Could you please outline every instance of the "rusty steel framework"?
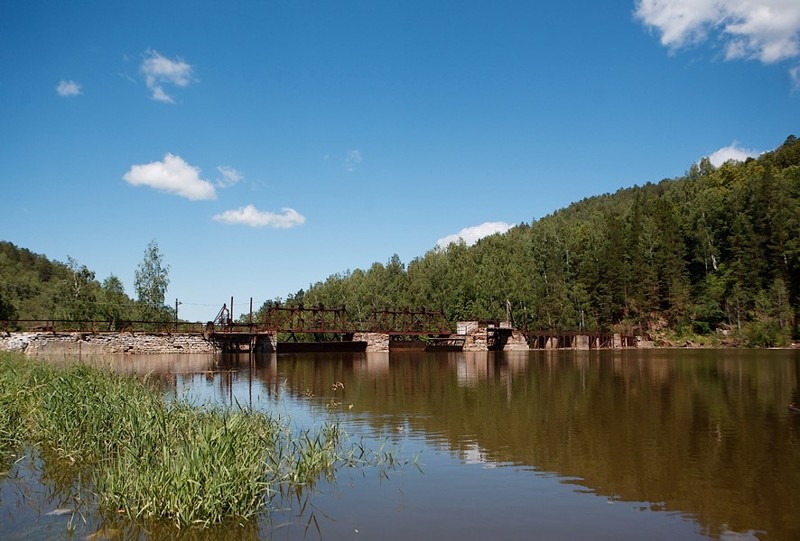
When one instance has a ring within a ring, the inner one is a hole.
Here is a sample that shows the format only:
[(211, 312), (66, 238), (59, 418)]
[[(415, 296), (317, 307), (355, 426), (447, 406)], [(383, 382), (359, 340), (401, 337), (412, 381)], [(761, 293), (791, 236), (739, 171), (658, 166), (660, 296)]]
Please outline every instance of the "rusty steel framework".
[(274, 306), (268, 309), (265, 316), (258, 321), (259, 328), (267, 331), (293, 333), (336, 334), (352, 334), (358, 331), (350, 319), (344, 307), (327, 308), (321, 305), (308, 307), (301, 304), (296, 306)]
[(196, 322), (156, 320), (78, 320), (56, 319), (15, 319), (13, 320), (0, 320), (0, 333), (22, 332), (73, 333), (99, 334), (138, 333), (167, 333), (198, 334), (203, 332), (203, 324)]
[(333, 334), (350, 335), (363, 332), (381, 333), (411, 336), (438, 335), (450, 335), (452, 330), (442, 311), (424, 309), (386, 309), (374, 311), (369, 317), (366, 325), (358, 325), (352, 321), (344, 307), (326, 307), (319, 305), (308, 307), (301, 304), (293, 306), (276, 305), (268, 308), (258, 320), (251, 319), (249, 323), (234, 323), (230, 317), (231, 312), (225, 304), (211, 323), (215, 332), (230, 333), (264, 333), (273, 332), (284, 333)]
[(370, 315), (367, 325), (369, 332), (409, 335), (438, 335), (451, 334), (452, 330), (442, 311), (434, 310), (428, 310), (424, 308), (416, 309), (387, 309), (375, 311)]

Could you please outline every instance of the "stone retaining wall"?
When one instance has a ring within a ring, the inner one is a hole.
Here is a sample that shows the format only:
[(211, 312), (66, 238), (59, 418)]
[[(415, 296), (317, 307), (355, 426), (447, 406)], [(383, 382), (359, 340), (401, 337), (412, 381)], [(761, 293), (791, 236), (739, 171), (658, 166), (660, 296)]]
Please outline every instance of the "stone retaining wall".
[[(474, 321), (458, 322), (458, 330), (461, 335), (465, 337), (464, 351), (477, 352), (484, 351), (488, 351), (488, 332), (486, 323)], [(503, 345), (502, 351), (527, 351), (530, 349), (524, 335), (519, 331), (514, 329)]]
[(514, 329), (511, 335), (508, 339), (503, 349), (505, 351), (529, 351), (530, 349), (526, 338), (523, 333)]
[(367, 352), (389, 352), (389, 343), (390, 339), (388, 334), (382, 333), (356, 333), (353, 338), (354, 341), (367, 341)]
[(82, 333), (24, 332), (0, 334), (0, 351), (13, 351), (22, 352), (28, 355), (51, 354), (121, 354), (211, 353), (215, 351), (213, 344), (205, 340), (202, 335), (191, 334), (141, 333), (110, 333), (104, 334)]

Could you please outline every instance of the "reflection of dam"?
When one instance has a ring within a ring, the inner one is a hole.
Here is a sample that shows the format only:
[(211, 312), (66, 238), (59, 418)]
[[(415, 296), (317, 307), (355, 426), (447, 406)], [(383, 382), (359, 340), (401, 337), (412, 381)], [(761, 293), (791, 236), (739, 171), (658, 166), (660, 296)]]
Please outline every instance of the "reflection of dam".
[[(613, 352), (421, 353), (306, 355), (267, 356), (255, 363), (253, 385), (276, 386), (278, 381), (289, 394), (327, 412), (332, 398), (341, 403), (342, 416), (356, 415), (380, 434), (396, 423), (439, 446), (444, 445), (463, 460), (502, 465), (521, 465), (543, 472), (553, 472), (614, 501), (651, 502), (651, 507), (693, 515), (706, 533), (717, 538), (725, 525), (730, 531), (766, 531), (773, 538), (796, 538), (800, 523), (792, 503), (800, 500), (800, 424), (784, 409), (797, 391), (800, 352), (786, 351), (739, 352), (650, 350)], [(243, 359), (238, 378), (248, 378)], [(343, 383), (341, 390), (331, 391), (335, 382)]]

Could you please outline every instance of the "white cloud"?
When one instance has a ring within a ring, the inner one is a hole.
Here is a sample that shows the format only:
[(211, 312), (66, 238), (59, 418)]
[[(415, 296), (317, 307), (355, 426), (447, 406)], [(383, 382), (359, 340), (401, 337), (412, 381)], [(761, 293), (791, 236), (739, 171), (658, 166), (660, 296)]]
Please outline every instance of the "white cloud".
[(187, 87), (193, 80), (192, 75), (193, 67), (180, 58), (172, 60), (163, 56), (154, 50), (146, 50), (140, 69), (144, 76), (147, 87), (152, 91), (152, 99), (166, 103), (174, 103), (174, 99), (164, 90), (164, 85), (172, 85), (180, 87)]
[(732, 160), (742, 162), (749, 158), (758, 156), (760, 153), (754, 150), (744, 148), (740, 147), (738, 142), (734, 141), (730, 146), (724, 147), (717, 150), (708, 157), (712, 165), (718, 167), (727, 162)]
[(351, 150), (347, 152), (344, 163), (345, 170), (348, 172), (354, 172), (359, 164), (363, 162), (363, 157), (362, 153), (358, 150)]
[(510, 224), (503, 222), (486, 222), (479, 225), (465, 228), (455, 234), (449, 235), (436, 241), (436, 247), (440, 249), (444, 249), (452, 243), (458, 242), (460, 238), (469, 246), (473, 245), (479, 240), (487, 236), (499, 233), (504, 233), (512, 227)]
[(285, 208), (281, 209), (281, 213), (277, 213), (260, 211), (251, 204), (234, 210), (229, 210), (213, 216), (212, 219), (220, 223), (238, 225), (246, 225), (252, 227), (269, 227), (281, 229), (286, 229), (301, 225), (305, 222), (305, 218), (292, 208)]
[(81, 85), (76, 82), (71, 80), (69, 81), (61, 80), (56, 88), (57, 93), (63, 97), (77, 96), (82, 94), (82, 89)]
[(793, 88), (796, 91), (800, 91), (800, 66), (795, 66), (789, 70), (790, 77), (792, 82)]
[(245, 179), (244, 177), (239, 171), (232, 167), (228, 166), (220, 166), (216, 168), (223, 177), (217, 179), (216, 186), (222, 188), (232, 186)]
[(720, 40), (727, 59), (757, 59), (764, 63), (771, 63), (800, 56), (800, 3), (796, 0), (637, 0), (635, 14), (644, 24), (661, 32), (661, 44), (673, 50), (710, 39)]
[(167, 153), (163, 160), (141, 165), (133, 165), (129, 171), (123, 177), (125, 181), (135, 186), (145, 185), (152, 188), (181, 196), (191, 200), (216, 199), (216, 193), (212, 184), (206, 180), (200, 178), (200, 169), (190, 165), (180, 157)]

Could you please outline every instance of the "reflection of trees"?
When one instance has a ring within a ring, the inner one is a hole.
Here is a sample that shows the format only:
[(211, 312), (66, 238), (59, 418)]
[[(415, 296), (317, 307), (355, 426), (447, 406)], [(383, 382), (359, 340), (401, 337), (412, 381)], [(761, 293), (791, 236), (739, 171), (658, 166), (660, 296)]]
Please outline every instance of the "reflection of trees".
[(647, 501), (659, 507), (692, 514), (713, 535), (724, 525), (735, 531), (763, 530), (778, 538), (800, 535), (800, 515), (794, 513), (794, 503), (800, 501), (800, 419), (786, 413), (786, 405), (798, 391), (798, 352), (717, 352), (713, 351), (655, 352), (538, 352), (524, 358), (499, 354), (396, 355), (373, 362), (368, 355), (278, 357), (277, 364), (266, 370), (271, 385), (284, 380), (286, 391), (297, 396), (312, 396), (322, 405), (331, 394), (331, 383), (344, 382), (339, 398), (357, 413), (366, 413), (377, 432), (394, 423), (406, 422), (411, 429), (442, 440), (462, 456), (478, 454), (487, 461), (521, 464), (573, 478), (599, 494), (631, 501)]

